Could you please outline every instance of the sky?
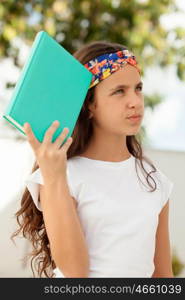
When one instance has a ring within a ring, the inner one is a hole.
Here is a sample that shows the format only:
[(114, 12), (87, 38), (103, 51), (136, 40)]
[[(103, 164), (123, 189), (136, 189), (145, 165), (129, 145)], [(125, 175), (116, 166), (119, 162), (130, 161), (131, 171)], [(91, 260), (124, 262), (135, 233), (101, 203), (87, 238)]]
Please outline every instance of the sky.
[[(142, 81), (144, 82), (144, 91), (147, 94), (151, 94), (154, 92), (161, 93), (164, 99), (163, 103), (157, 106), (152, 112), (149, 110), (145, 112), (143, 123), (145, 126), (149, 140), (150, 147), (161, 150), (185, 151), (185, 84), (178, 79), (176, 75), (175, 66), (172, 65), (164, 69), (157, 67), (150, 67), (145, 71), (145, 75)], [(4, 91), (4, 83), (9, 80), (14, 82), (18, 79), (20, 72), (9, 59), (5, 59), (0, 65), (1, 70), (0, 75), (0, 98), (7, 100), (7, 101), (0, 101), (0, 111), (3, 111), (7, 102), (11, 97), (12, 91)], [(161, 17), (161, 24), (168, 29), (178, 26), (185, 27), (185, 1), (177, 0), (177, 4), (182, 11), (179, 13), (175, 13)], [(29, 52), (29, 48), (20, 42), (21, 50), (20, 56), (23, 63), (27, 57)], [(2, 123), (2, 118), (0, 118), (0, 127), (1, 129), (0, 134), (1, 138), (6, 136), (11, 137), (15, 136), (15, 132), (8, 131), (6, 132), (1, 125)], [(33, 23), (33, 19), (29, 21)]]

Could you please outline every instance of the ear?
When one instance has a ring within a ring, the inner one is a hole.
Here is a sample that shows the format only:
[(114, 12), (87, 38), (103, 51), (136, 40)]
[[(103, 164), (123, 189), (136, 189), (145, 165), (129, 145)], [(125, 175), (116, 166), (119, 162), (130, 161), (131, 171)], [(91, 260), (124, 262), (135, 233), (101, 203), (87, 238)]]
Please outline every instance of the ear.
[(96, 109), (96, 105), (95, 100), (94, 102), (89, 104), (88, 106), (89, 114), (90, 117), (94, 115), (92, 114), (94, 114)]

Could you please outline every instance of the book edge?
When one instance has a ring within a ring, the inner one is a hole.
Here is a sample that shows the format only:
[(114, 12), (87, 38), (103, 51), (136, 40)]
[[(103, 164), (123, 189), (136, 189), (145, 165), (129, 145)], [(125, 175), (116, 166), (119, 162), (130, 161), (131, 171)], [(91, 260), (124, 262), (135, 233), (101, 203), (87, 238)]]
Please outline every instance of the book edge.
[(5, 116), (4, 114), (3, 117), (5, 119), (9, 122), (15, 127), (19, 130), (25, 135), (26, 135), (25, 130), (24, 132), (24, 127), (22, 126), (15, 120), (10, 116), (8, 115)]
[(31, 48), (31, 50), (26, 62), (24, 65), (20, 75), (20, 77), (18, 80), (12, 95), (11, 100), (6, 110), (5, 115), (7, 115), (8, 116), (10, 112), (12, 112), (15, 105), (17, 101), (16, 102), (17, 97), (21, 90), (26, 77), (27, 73), (30, 68), (32, 64), (37, 50), (39, 46), (43, 36), (43, 31), (39, 31), (41, 32), (38, 32), (36, 37)]

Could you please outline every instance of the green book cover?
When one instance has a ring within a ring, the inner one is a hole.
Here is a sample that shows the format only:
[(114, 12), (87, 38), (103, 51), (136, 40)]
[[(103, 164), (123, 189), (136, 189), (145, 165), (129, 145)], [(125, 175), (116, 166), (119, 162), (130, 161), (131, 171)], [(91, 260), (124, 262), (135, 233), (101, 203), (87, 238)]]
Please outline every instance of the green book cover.
[(12, 96), (4, 113), (3, 117), (22, 133), (25, 134), (23, 125), (27, 121), (31, 126), (33, 131), (37, 139), (42, 142), (46, 131), (51, 125), (53, 121), (58, 120), (60, 124), (53, 136), (52, 143), (57, 138), (62, 131), (64, 127), (68, 127), (69, 131), (63, 143), (72, 135), (73, 131), (92, 79), (92, 73), (85, 68), (78, 60), (56, 41), (45, 31), (40, 31), (37, 34), (31, 48), (30, 54), (22, 70), (13, 92)]

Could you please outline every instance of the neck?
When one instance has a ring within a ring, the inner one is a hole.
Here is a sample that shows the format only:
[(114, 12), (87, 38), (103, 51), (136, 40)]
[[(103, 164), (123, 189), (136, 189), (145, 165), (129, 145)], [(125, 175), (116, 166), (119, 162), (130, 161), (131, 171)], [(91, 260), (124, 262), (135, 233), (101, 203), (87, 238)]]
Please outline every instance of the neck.
[(89, 143), (88, 147), (85, 152), (84, 152), (80, 155), (91, 159), (107, 161), (116, 162), (122, 161), (127, 159), (132, 156), (128, 150), (126, 143), (126, 136), (124, 135), (118, 135), (112, 134), (107, 135), (103, 134), (95, 134), (91, 139)]

